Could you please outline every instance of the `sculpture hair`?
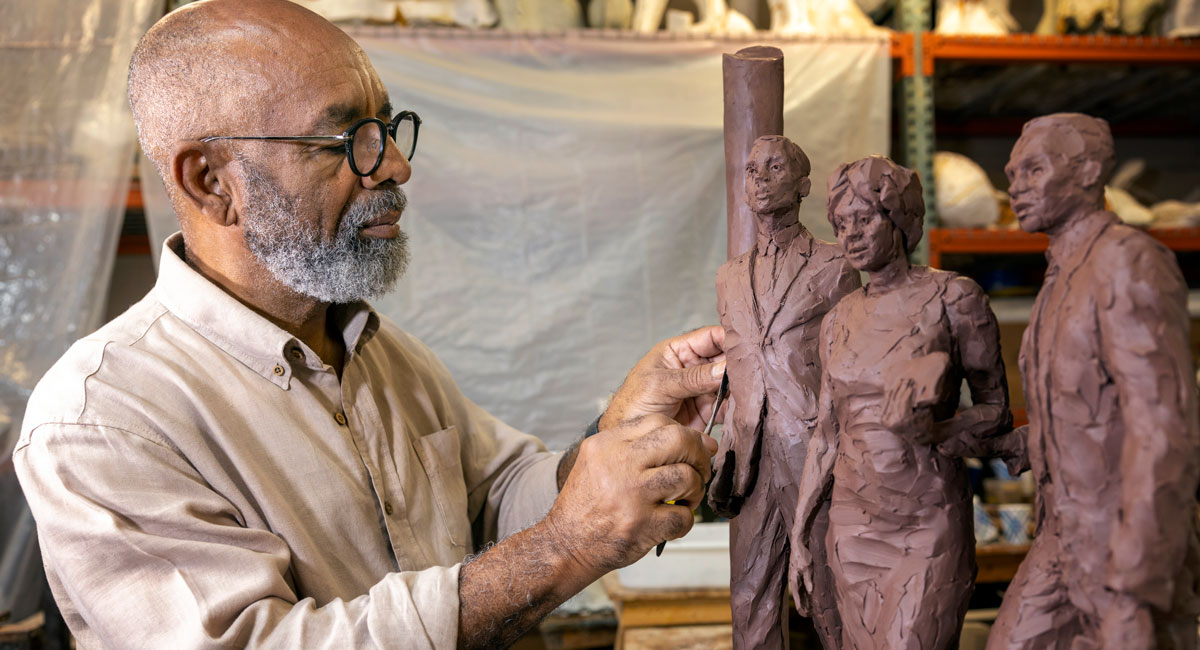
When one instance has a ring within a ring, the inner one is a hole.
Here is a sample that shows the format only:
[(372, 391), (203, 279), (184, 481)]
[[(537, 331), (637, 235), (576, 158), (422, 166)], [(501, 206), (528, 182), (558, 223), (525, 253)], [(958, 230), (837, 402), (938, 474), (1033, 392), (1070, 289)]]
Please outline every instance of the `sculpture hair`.
[(1114, 142), (1108, 122), (1103, 119), (1079, 113), (1056, 113), (1035, 118), (1025, 123), (1022, 129), (1021, 139), (1029, 136), (1036, 131), (1052, 131), (1057, 137), (1053, 139), (1064, 147), (1063, 153), (1072, 164), (1090, 160), (1097, 162), (1102, 166), (1098, 184), (1101, 188), (1110, 178), (1116, 163)]
[(840, 165), (829, 178), (827, 206), (831, 218), (835, 206), (856, 196), (866, 201), (893, 223), (901, 233), (906, 253), (913, 253), (922, 236), (925, 209), (919, 175), (914, 171), (901, 166), (883, 156), (875, 155), (853, 162)]

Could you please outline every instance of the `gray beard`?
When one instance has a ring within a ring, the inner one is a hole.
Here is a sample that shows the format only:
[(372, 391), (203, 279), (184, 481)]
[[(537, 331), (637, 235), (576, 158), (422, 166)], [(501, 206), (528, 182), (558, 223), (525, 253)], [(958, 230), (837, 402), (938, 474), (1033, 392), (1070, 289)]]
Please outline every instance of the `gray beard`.
[(361, 237), (358, 229), (377, 216), (395, 210), (403, 210), (407, 202), (404, 192), (394, 185), (364, 193), (345, 210), (332, 241), (322, 241), (320, 227), (298, 220), (298, 201), (280, 191), (277, 184), (254, 166), (243, 162), (246, 180), (247, 199), (242, 210), (244, 239), (250, 251), (279, 281), (301, 294), (329, 303), (347, 303), (381, 295), (390, 290), (404, 271), (408, 263), (407, 236), (402, 231), (393, 239)]

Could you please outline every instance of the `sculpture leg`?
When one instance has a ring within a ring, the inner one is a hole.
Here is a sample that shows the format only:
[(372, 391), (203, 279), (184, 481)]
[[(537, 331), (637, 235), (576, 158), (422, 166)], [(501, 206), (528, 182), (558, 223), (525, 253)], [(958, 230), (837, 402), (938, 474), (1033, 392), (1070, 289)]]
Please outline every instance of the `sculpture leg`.
[(1069, 601), (1060, 560), (1061, 542), (1055, 535), (1045, 532), (1036, 539), (1006, 593), (997, 618), (988, 639), (987, 650), (1070, 650), (1073, 642), (1085, 634), (1079, 610)]
[(783, 650), (785, 638), (781, 619), (788, 558), (788, 532), (782, 514), (776, 504), (771, 483), (772, 470), (767, 466), (771, 461), (765, 452), (760, 461), (754, 488), (743, 504), (739, 515), (731, 521), (731, 604), (733, 620), (733, 646), (735, 650)]
[[(833, 575), (828, 562), (826, 545), (822, 543), (812, 543), (809, 548), (813, 558), (813, 578), (814, 582), (812, 598), (813, 608), (812, 617), (824, 648), (831, 650), (841, 646), (842, 634), (842, 624), (836, 605), (836, 595)], [(811, 540), (825, 541), (829, 524), (829, 505), (826, 501), (821, 507), (814, 521)]]

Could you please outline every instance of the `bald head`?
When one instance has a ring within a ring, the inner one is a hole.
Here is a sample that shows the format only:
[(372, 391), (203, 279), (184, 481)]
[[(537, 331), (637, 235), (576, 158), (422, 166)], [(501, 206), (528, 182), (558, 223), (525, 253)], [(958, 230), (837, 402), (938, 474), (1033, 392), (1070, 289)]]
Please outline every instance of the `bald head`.
[[(296, 71), (323, 61), (332, 51), (370, 66), (360, 48), (341, 30), (313, 12), (286, 0), (206, 0), (182, 7), (161, 19), (143, 36), (133, 54), (129, 74), (129, 98), (142, 149), (158, 168), (170, 192), (174, 191), (170, 170), (175, 143), (216, 135), (266, 135), (280, 104), (294, 101)], [(286, 124), (282, 130), (301, 128), (305, 125)]]

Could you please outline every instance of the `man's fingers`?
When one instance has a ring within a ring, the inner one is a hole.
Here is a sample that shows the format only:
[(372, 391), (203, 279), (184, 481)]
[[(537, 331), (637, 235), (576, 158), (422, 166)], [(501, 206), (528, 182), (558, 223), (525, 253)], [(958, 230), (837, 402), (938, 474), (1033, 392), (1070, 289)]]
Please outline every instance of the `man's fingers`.
[(718, 325), (701, 328), (667, 340), (666, 344), (670, 350), (685, 366), (702, 359), (711, 359), (723, 354), (725, 334), (724, 328)]
[(674, 424), (669, 426), (662, 427), (648, 433), (634, 443), (632, 448), (642, 451), (644, 455), (639, 459), (643, 467), (658, 467), (681, 463), (694, 467), (706, 483), (711, 474), (711, 459), (712, 455), (703, 435), (695, 430), (680, 425)]
[(699, 396), (715, 394), (719, 387), (726, 367), (725, 360), (678, 369), (666, 369), (658, 371), (661, 375), (657, 383), (662, 389), (666, 397), (680, 401)]
[(679, 463), (672, 465), (652, 468), (643, 472), (643, 483), (646, 495), (653, 503), (663, 503), (672, 502), (676, 505), (686, 506), (689, 510), (693, 510), (699, 505), (704, 493), (704, 482), (700, 475), (689, 465)]
[(657, 508), (654, 517), (654, 530), (658, 531), (657, 537), (662, 540), (669, 540), (681, 538), (690, 531), (694, 523), (694, 517), (692, 511), (687, 506), (663, 504)]

